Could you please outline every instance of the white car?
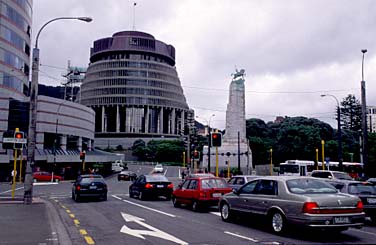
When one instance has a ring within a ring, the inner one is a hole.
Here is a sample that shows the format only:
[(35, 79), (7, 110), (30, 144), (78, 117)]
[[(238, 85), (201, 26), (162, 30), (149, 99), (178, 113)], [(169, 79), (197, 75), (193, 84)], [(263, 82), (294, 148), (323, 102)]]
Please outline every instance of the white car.
[(160, 164), (156, 164), (154, 168), (154, 172), (157, 173), (163, 173), (163, 166)]

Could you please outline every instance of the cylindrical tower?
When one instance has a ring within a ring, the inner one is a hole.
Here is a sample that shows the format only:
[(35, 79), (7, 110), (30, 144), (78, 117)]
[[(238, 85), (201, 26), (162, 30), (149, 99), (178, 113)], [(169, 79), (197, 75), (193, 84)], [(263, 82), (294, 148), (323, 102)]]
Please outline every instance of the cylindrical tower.
[(96, 40), (91, 51), (90, 63), (84, 80), (81, 87), (81, 103), (91, 108), (96, 112), (95, 123), (95, 130), (96, 146), (115, 147), (119, 145), (130, 146), (136, 138), (146, 138), (176, 137), (183, 132), (188, 110), (188, 106), (175, 67), (175, 48), (155, 39), (152, 35), (143, 32), (133, 31), (116, 32), (112, 37)]

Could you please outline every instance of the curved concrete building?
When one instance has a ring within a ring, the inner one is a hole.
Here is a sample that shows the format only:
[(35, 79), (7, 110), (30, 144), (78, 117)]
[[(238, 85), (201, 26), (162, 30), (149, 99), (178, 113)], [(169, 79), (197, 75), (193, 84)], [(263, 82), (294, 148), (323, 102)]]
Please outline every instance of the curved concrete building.
[(147, 139), (164, 137), (169, 138), (176, 138), (182, 133), (187, 116), (191, 114), (188, 107), (175, 66), (175, 48), (156, 39), (151, 35), (143, 32), (133, 31), (125, 31), (116, 33), (111, 37), (96, 40), (91, 51), (90, 64), (81, 87), (81, 103), (95, 110), (95, 134), (96, 146), (103, 147), (130, 146), (136, 138), (143, 138)]

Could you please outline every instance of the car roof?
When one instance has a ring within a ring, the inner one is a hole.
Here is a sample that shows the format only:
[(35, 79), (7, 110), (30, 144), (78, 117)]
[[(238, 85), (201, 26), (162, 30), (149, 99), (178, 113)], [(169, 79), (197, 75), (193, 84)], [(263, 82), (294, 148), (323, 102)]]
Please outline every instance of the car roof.
[(96, 174), (83, 174), (85, 175), (80, 175), (81, 178), (103, 178), (102, 175)]
[(337, 173), (341, 173), (348, 174), (345, 172), (339, 171), (325, 170), (314, 170), (311, 172), (324, 172)]
[(264, 176), (252, 175), (234, 175), (236, 176), (232, 176), (232, 178), (237, 177), (248, 177), (255, 178), (262, 177)]

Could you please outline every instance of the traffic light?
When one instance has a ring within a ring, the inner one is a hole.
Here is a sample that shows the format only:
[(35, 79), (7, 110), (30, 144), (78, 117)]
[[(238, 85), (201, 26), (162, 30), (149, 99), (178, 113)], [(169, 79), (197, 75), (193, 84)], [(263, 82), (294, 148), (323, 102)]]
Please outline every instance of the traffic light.
[(220, 133), (212, 133), (211, 136), (211, 146), (214, 147), (221, 147), (222, 143), (222, 134)]
[(193, 159), (196, 160), (200, 160), (200, 151), (199, 153), (196, 149), (193, 153)]
[(24, 144), (23, 142), (24, 136), (24, 132), (18, 131), (17, 133), (17, 130), (14, 134), (15, 141), (14, 146), (13, 148), (16, 149), (23, 149)]
[(14, 132), (13, 130), (9, 130), (4, 132), (3, 131), (3, 135), (2, 148), (5, 149), (14, 149), (14, 140), (13, 142), (14, 136)]
[(85, 160), (86, 152), (85, 151), (81, 151), (80, 154), (80, 160), (84, 161)]

